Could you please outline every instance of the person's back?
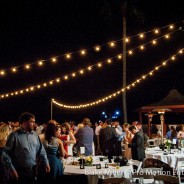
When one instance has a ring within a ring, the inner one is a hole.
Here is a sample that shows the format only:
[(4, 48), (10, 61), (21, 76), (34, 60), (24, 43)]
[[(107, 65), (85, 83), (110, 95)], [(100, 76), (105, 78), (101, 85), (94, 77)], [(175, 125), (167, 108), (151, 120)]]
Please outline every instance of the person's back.
[(103, 155), (108, 155), (112, 156), (116, 154), (116, 150), (117, 136), (115, 129), (116, 128), (111, 127), (110, 125), (111, 119), (110, 121), (109, 119), (105, 121), (106, 127), (101, 129), (100, 132), (100, 147), (101, 145)]
[(80, 129), (75, 133), (75, 137), (77, 140), (78, 144), (78, 150), (80, 150), (79, 148), (81, 147), (85, 147), (85, 155), (92, 155), (93, 151), (92, 147), (93, 141), (93, 139), (94, 133), (92, 128), (88, 126), (88, 125), (90, 121), (88, 118), (86, 118), (83, 120), (84, 126), (85, 127)]

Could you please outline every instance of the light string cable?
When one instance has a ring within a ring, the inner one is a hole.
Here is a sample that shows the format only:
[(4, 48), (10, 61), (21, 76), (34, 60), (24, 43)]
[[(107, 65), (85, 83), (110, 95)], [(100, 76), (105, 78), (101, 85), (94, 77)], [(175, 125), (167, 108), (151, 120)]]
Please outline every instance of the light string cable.
[(134, 87), (138, 84), (139, 84), (148, 77), (154, 76), (152, 75), (161, 68), (164, 68), (169, 62), (170, 61), (174, 61), (176, 60), (176, 56), (180, 54), (183, 54), (184, 50), (184, 48), (181, 48), (178, 53), (175, 54), (170, 58), (166, 60), (161, 62), (161, 64), (157, 66), (147, 73), (142, 75), (142, 76), (138, 78), (133, 82), (125, 87), (109, 95), (102, 98), (96, 100), (92, 102), (87, 103), (78, 105), (68, 105), (57, 101), (53, 98), (52, 100), (53, 104), (54, 104), (62, 108), (71, 109), (76, 109), (85, 108), (93, 106), (106, 102), (111, 99), (115, 98), (116, 97), (122, 93), (126, 91), (124, 90), (129, 90), (133, 87)]
[[(100, 45), (95, 46), (88, 49), (83, 49), (79, 51), (80, 50), (66, 53), (68, 54), (59, 55), (51, 58), (39, 60), (40, 61), (29, 63), (30, 64), (25, 64), (25, 63), (21, 65), (12, 67), (5, 69), (0, 69), (0, 77), (3, 77), (9, 73), (17, 74), (19, 69), (19, 68), (23, 68), (26, 71), (30, 71), (32, 67), (32, 65), (35, 65), (39, 67), (43, 67), (46, 63), (46, 62), (50, 62), (54, 64), (57, 63), (58, 59), (59, 58), (63, 57), (68, 60), (71, 59), (72, 55), (76, 53), (78, 53), (82, 56), (84, 56), (88, 53), (86, 52), (93, 49), (97, 52), (99, 52), (103, 46), (109, 45), (109, 47), (114, 48), (116, 44), (117, 43), (121, 41), (121, 43), (123, 39), (118, 39), (120, 40), (113, 41), (106, 43), (103, 44), (99, 46)], [(140, 39), (144, 38), (144, 35), (148, 33), (152, 32), (157, 35), (158, 33), (159, 35), (160, 30), (167, 28), (169, 28), (169, 30), (173, 30), (175, 27), (174, 25), (178, 23), (177, 21), (176, 23), (167, 25), (157, 29), (153, 29), (146, 32), (140, 33), (126, 38), (125, 40), (127, 43), (133, 38), (139, 36)], [(168, 34), (170, 34), (169, 32)]]
[[(92, 65), (88, 65), (87, 67), (79, 69), (79, 70), (72, 72), (68, 74), (66, 74), (60, 77), (56, 77), (55, 79), (51, 79), (49, 80), (38, 84), (32, 85), (29, 87), (23, 88), (18, 90), (5, 93), (0, 94), (0, 98), (7, 98), (11, 96), (15, 96), (24, 94), (26, 91), (26, 93), (30, 92), (51, 86), (52, 86), (59, 83), (63, 80), (66, 81), (70, 79), (70, 77), (74, 78), (78, 75), (84, 75), (86, 71), (89, 72), (95, 67), (100, 68), (102, 68), (103, 64), (110, 64), (114, 61), (112, 60), (115, 59), (121, 60), (122, 58), (122, 54), (119, 54), (115, 56), (107, 59), (105, 60)], [(133, 51), (138, 48), (143, 49), (142, 47), (148, 44), (153, 43), (154, 43), (155, 40), (153, 40), (146, 43), (128, 51), (126, 52), (130, 55), (132, 55)], [(164, 34), (163, 36), (158, 38), (159, 39), (161, 39), (163, 37), (167, 38)]]

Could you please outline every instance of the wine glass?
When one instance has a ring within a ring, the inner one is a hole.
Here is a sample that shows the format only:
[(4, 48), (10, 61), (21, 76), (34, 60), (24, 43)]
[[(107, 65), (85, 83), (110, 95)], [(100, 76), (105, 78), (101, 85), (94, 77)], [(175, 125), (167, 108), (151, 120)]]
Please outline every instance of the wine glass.
[(133, 176), (132, 177), (132, 172), (130, 171), (128, 172), (129, 176), (128, 177), (131, 183), (134, 183)]

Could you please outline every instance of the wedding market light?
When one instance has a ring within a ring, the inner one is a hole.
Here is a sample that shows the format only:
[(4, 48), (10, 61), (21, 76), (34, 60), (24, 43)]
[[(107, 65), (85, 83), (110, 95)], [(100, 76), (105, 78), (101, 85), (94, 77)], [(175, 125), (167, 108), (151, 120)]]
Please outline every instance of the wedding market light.
[[(94, 49), (94, 51), (99, 52), (101, 51), (102, 47), (107, 45), (111, 48), (114, 48), (118, 42), (122, 42), (123, 39), (119, 39), (119, 40), (112, 41), (104, 44), (93, 47), (88, 49), (84, 49), (76, 51), (61, 55), (56, 56), (48, 59), (44, 59), (40, 61), (34, 62), (28, 64), (24, 64), (1, 70), (5, 72), (0, 72), (0, 76), (5, 76), (6, 73), (6, 76), (11, 73), (18, 74), (20, 70), (17, 69), (21, 68), (25, 68), (27, 71), (31, 69), (31, 66), (37, 64), (38, 67), (44, 66), (45, 63), (48, 62), (55, 64), (58, 62), (58, 58), (64, 57), (67, 60), (72, 59), (72, 55), (76, 53), (80, 53), (79, 54), (84, 57), (87, 53), (89, 50)], [(165, 29), (167, 28), (169, 31), (174, 29), (175, 28), (177, 23), (173, 23), (175, 24), (170, 24), (163, 27), (157, 29), (153, 29), (149, 31), (142, 33), (141, 33), (128, 37), (125, 39), (126, 43), (129, 43), (131, 39), (138, 36), (139, 37), (142, 39), (148, 33), (153, 33), (154, 35), (158, 35), (160, 31), (160, 30)], [(171, 34), (181, 29), (179, 28), (172, 32), (168, 33), (162, 37), (166, 37), (164, 38), (169, 39)], [(155, 38), (152, 44), (161, 38), (160, 36), (159, 38)], [(128, 51), (130, 52), (129, 55), (133, 55), (132, 51)], [(144, 43), (143, 45), (145, 45)], [(142, 48), (141, 50), (143, 50)]]
[[(59, 77), (55, 79), (50, 80), (41, 84), (39, 84), (33, 85), (35, 86), (30, 87), (30, 91), (29, 89), (28, 91), (29, 87), (28, 88), (24, 88), (14, 91), (9, 92), (2, 94), (0, 94), (0, 98), (3, 98), (11, 96), (9, 95), (11, 94), (20, 95), (24, 94), (22, 92), (29, 92), (32, 91), (40, 89), (44, 87), (50, 86), (58, 83), (61, 82), (61, 79), (67, 80), (70, 79), (69, 76), (73, 76), (72, 77), (76, 76), (76, 74), (77, 72), (73, 72), (70, 74), (66, 75), (62, 77)], [(153, 72), (157, 71), (161, 66), (165, 66), (167, 64), (168, 60), (167, 61), (163, 61), (161, 65), (160, 66), (156, 66), (154, 70), (150, 71), (147, 75), (143, 75), (141, 79), (136, 79), (136, 81), (132, 84), (131, 85), (132, 86), (134, 87), (137, 82), (138, 84), (141, 80), (146, 78), (148, 74), (149, 75), (152, 76), (153, 74)], [(80, 69), (79, 73), (82, 74), (84, 74), (84, 71), (91, 71), (92, 68), (96, 66), (98, 67), (96, 68), (101, 68), (102, 64), (103, 63), (110, 64), (109, 59), (104, 61), (103, 62), (94, 64), (95, 65), (87, 66), (86, 68)], [(173, 56), (174, 58), (179, 54), (183, 54), (183, 49), (180, 49), (177, 54), (173, 55), (170, 60), (173, 60)], [(130, 85), (124, 89), (122, 90), (129, 89), (130, 89)], [(112, 96), (116, 96), (116, 92), (115, 94)], [(104, 102), (107, 99), (103, 99)], [(116, 58), (116, 55), (115, 57), (112, 58)], [(75, 75), (73, 74), (75, 73)], [(39, 85), (39, 87), (37, 86)], [(23, 91), (21, 92), (19, 91)], [(10, 95), (12, 96), (14, 95)]]
[(95, 101), (83, 104), (77, 105), (67, 105), (59, 102), (54, 99), (52, 99), (52, 102), (56, 105), (63, 108), (70, 109), (78, 109), (85, 108), (97, 105), (105, 102), (111, 99), (116, 97), (116, 96), (121, 94), (122, 93), (126, 90), (130, 90), (131, 88), (137, 86), (135, 85), (141, 82), (146, 79), (146, 78), (151, 76), (157, 71), (158, 71), (159, 68), (164, 67), (163, 63), (168, 63), (171, 59), (172, 61), (172, 57), (176, 57), (176, 55), (184, 53), (183, 52), (184, 48), (181, 48), (179, 52), (175, 54), (169, 59), (163, 62), (161, 62), (161, 64), (153, 69), (154, 70), (149, 71), (147, 74), (141, 75), (143, 76), (137, 79), (133, 82), (124, 88), (121, 89), (109, 95), (102, 98), (98, 99)]

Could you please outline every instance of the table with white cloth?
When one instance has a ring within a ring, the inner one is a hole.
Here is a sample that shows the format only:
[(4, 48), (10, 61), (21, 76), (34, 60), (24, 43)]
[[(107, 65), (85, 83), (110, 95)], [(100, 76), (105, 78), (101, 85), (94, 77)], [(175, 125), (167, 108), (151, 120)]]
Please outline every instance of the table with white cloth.
[(160, 149), (159, 147), (154, 147), (156, 148), (147, 148), (146, 152), (145, 150), (146, 156), (146, 158), (152, 158), (160, 160), (165, 163), (169, 165), (171, 167), (175, 169), (177, 169), (178, 162), (183, 159), (184, 159), (184, 155), (183, 151), (179, 152), (180, 151), (176, 149), (172, 149), (171, 152), (171, 154), (165, 152)]
[[(100, 161), (99, 158), (104, 156), (97, 156), (93, 157), (93, 165), (91, 166), (85, 166), (85, 168), (84, 169), (80, 169), (80, 165), (79, 164), (75, 165), (71, 165), (74, 163), (78, 163), (76, 162), (80, 159), (78, 158), (70, 157), (66, 160), (62, 161), (64, 162), (64, 173), (65, 175), (82, 174), (87, 176), (89, 184), (97, 184), (98, 182), (98, 178), (117, 177), (122, 177), (129, 178), (130, 173), (133, 172), (133, 166), (130, 164), (126, 166), (121, 166), (123, 167), (116, 166), (116, 163), (108, 163), (108, 160)], [(96, 166), (96, 164), (101, 164), (101, 169), (97, 169)], [(105, 164), (107, 163), (108, 164), (108, 168), (105, 168)]]
[[(160, 138), (151, 138), (153, 139), (148, 139), (148, 144), (149, 142), (150, 146), (158, 146), (162, 144), (162, 139)], [(167, 138), (163, 138), (163, 143), (166, 139)]]

